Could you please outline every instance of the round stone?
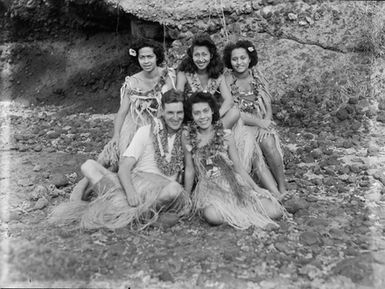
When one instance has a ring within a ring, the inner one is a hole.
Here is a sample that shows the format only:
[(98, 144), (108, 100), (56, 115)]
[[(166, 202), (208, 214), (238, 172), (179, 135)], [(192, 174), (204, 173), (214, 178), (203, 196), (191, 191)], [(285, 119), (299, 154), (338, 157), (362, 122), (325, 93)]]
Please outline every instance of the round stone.
[(65, 175), (60, 173), (56, 173), (56, 174), (51, 175), (50, 179), (51, 183), (55, 185), (56, 187), (60, 187), (65, 186), (68, 184), (68, 180)]

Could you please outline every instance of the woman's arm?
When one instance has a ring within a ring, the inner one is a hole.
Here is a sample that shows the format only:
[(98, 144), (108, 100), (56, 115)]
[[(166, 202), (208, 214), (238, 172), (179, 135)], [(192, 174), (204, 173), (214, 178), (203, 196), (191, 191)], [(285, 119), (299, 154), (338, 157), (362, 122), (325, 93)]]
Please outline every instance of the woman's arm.
[(241, 111), (241, 118), (246, 125), (253, 126), (257, 126), (264, 129), (268, 129), (271, 124), (271, 120), (269, 119), (260, 119), (252, 116), (246, 113), (242, 113)]
[(187, 80), (185, 73), (181, 71), (178, 71), (177, 75), (176, 86), (177, 91), (183, 92), (184, 91)]
[(118, 140), (120, 136), (120, 132), (125, 118), (128, 112), (130, 104), (130, 100), (128, 96), (124, 95), (122, 96), (122, 100), (118, 111), (114, 119), (114, 130), (112, 139), (117, 141)]
[(219, 86), (219, 88), (220, 92), (224, 100), (224, 101), (219, 111), (220, 112), (220, 116), (223, 117), (226, 113), (234, 104), (232, 96), (229, 88), (227, 85), (224, 77), (223, 76)]
[(182, 137), (182, 143), (184, 151), (184, 159), (185, 169), (184, 180), (185, 190), (189, 193), (191, 193), (194, 181), (195, 173), (195, 171), (193, 163), (191, 151), (188, 148), (190, 145), (185, 134), (183, 134)]

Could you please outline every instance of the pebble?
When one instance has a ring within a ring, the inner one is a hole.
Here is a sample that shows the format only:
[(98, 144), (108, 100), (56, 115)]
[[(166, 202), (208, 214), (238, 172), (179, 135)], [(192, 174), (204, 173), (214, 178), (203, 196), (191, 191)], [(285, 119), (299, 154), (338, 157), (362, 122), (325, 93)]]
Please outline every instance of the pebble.
[(374, 202), (377, 202), (381, 200), (382, 196), (380, 191), (373, 191), (366, 195), (366, 197), (367, 199)]
[(333, 269), (334, 274), (342, 275), (347, 277), (351, 279), (354, 283), (362, 281), (365, 277), (370, 276), (371, 276), (372, 269), (371, 264), (363, 259), (362, 257), (358, 256), (359, 257), (345, 259), (339, 262)]
[(35, 210), (39, 210), (45, 208), (49, 203), (49, 202), (46, 197), (42, 196), (44, 197), (39, 198), (35, 204), (34, 208)]
[(164, 213), (159, 216), (158, 223), (159, 223), (165, 228), (171, 227), (178, 223), (179, 218), (176, 214), (168, 213)]
[(296, 20), (297, 20), (298, 16), (296, 14), (292, 13), (288, 13), (288, 16), (289, 20), (293, 20), (291, 21)]
[(377, 119), (375, 119), (379, 122), (385, 123), (385, 111), (380, 111), (377, 116)]
[(31, 193), (30, 197), (30, 201), (31, 200), (35, 201), (42, 197), (44, 197), (48, 195), (48, 190), (45, 186), (41, 185), (37, 185)]
[(19, 146), (19, 152), (24, 152), (28, 151), (28, 147), (26, 146)]
[(378, 154), (380, 150), (379, 147), (373, 144), (372, 145), (371, 143), (367, 149), (367, 155), (370, 156), (374, 156)]
[(175, 282), (173, 277), (169, 271), (167, 270), (163, 270), (159, 276), (158, 277), (159, 280), (165, 282)]
[(378, 171), (374, 173), (373, 176), (374, 178), (378, 180), (385, 186), (385, 175), (382, 171)]
[(36, 172), (40, 171), (41, 170), (41, 166), (40, 165), (36, 165), (33, 167), (33, 171)]
[(42, 174), (41, 172), (41, 176), (44, 178), (48, 179), (50, 176), (51, 175), (47, 172), (43, 172)]
[(24, 140), (24, 135), (20, 134), (16, 134), (15, 133), (14, 138), (16, 141)]
[(46, 136), (50, 139), (54, 139), (59, 137), (60, 135), (58, 132), (54, 131), (48, 131), (46, 134)]
[(60, 187), (65, 186), (68, 184), (68, 180), (66, 176), (65, 175), (60, 173), (57, 173), (52, 175), (51, 174), (50, 179), (51, 183), (55, 185), (56, 187)]
[(31, 179), (27, 178), (28, 179), (22, 179), (18, 180), (17, 184), (20, 186), (25, 187), (31, 186), (35, 184), (34, 183)]
[(42, 151), (42, 146), (41, 145), (37, 145), (32, 149), (36, 152), (38, 152)]
[(289, 253), (293, 250), (291, 250), (287, 243), (281, 242), (276, 242), (274, 245), (277, 250), (282, 252), (286, 254), (291, 254)]
[(336, 114), (336, 117), (341, 121), (342, 121), (346, 120), (349, 116), (349, 114), (347, 110), (345, 109), (347, 108), (342, 108), (338, 110)]
[(291, 199), (290, 199), (285, 202), (284, 201), (284, 206), (288, 212), (294, 214), (301, 209), (305, 209), (309, 207), (309, 203), (305, 200), (300, 198), (293, 198)]
[(308, 231), (301, 233), (299, 237), (299, 241), (304, 245), (309, 246), (313, 245), (318, 244), (320, 243), (320, 239), (318, 233), (309, 231)]
[(311, 155), (314, 159), (318, 159), (322, 157), (323, 154), (321, 149), (317, 148), (311, 151)]

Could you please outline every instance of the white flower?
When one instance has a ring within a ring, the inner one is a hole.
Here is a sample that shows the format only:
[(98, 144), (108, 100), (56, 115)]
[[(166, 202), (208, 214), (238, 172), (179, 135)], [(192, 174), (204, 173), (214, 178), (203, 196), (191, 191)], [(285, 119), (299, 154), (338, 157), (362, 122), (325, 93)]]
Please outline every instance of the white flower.
[(186, 146), (186, 150), (189, 152), (193, 151), (192, 150), (192, 146), (188, 144)]
[(251, 46), (246, 49), (250, 52), (253, 52), (254, 51), (254, 47)]
[(155, 135), (159, 135), (159, 133), (162, 129), (163, 131), (163, 125), (161, 121), (159, 119), (155, 118), (152, 120), (154, 121), (154, 125), (153, 132)]
[(134, 57), (136, 57), (137, 54), (135, 50), (131, 48), (129, 50), (129, 54)]

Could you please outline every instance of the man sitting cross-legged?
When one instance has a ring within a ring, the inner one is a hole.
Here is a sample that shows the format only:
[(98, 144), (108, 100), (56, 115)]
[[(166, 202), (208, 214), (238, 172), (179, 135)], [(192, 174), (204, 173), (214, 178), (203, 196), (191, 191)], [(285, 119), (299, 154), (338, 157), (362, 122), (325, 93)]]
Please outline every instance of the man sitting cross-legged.
[[(81, 167), (82, 172), (93, 186), (93, 191), (97, 193), (97, 198), (90, 202), (79, 200), (73, 200), (56, 208), (50, 218), (51, 222), (58, 223), (75, 220), (80, 220), (82, 227), (89, 228), (107, 227), (112, 228), (122, 227), (128, 224), (138, 222), (145, 226), (155, 221), (160, 211), (170, 211), (181, 216), (189, 211), (191, 204), (188, 194), (176, 180), (184, 166), (183, 151), (181, 143), (181, 126), (184, 118), (183, 103), (183, 95), (171, 89), (162, 96), (162, 104), (161, 117), (154, 120), (152, 124), (139, 128), (120, 161), (118, 174), (112, 173), (94, 160), (87, 160)], [(86, 199), (87, 195), (81, 198)]]

